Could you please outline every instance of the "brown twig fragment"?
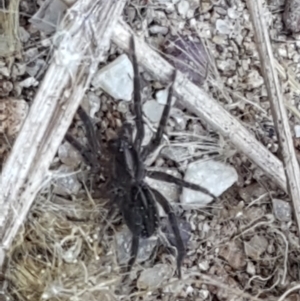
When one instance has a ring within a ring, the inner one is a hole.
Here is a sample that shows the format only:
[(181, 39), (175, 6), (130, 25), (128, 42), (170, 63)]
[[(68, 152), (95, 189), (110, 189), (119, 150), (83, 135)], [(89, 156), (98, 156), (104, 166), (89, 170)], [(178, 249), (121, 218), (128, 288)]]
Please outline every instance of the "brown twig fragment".
[(300, 235), (300, 172), (292, 140), (291, 132), (289, 126), (288, 118), (280, 88), (278, 77), (275, 69), (275, 65), (267, 27), (266, 26), (263, 15), (264, 11), (262, 4), (260, 0), (247, 0), (247, 5), (251, 14), (255, 33), (257, 47), (259, 52), (262, 70), (271, 106), (271, 109), (277, 135), (286, 175), (288, 191), (293, 203), (294, 213), (298, 227), (298, 232)]
[(89, 86), (94, 73), (109, 48), (112, 31), (123, 10), (125, 4), (124, 0), (109, 1), (105, 0), (78, 0), (67, 13), (62, 23), (62, 30), (58, 32), (60, 43), (54, 54), (54, 58), (42, 82), (22, 128), (16, 140), (10, 155), (3, 169), (0, 179), (0, 260), (11, 244), (19, 228), (22, 224), (29, 210), (36, 195), (45, 181), (49, 180), (50, 174), (48, 169), (82, 99), (86, 90)]

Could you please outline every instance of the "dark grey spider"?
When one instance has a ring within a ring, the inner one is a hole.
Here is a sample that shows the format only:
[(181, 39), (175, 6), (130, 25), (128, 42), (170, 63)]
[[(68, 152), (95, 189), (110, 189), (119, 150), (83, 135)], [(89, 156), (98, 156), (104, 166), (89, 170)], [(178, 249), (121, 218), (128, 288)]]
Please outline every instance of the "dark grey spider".
[[(176, 76), (176, 71), (173, 72), (171, 76), (172, 83), (169, 89), (169, 93), (166, 106), (164, 108), (157, 132), (148, 145), (142, 147), (142, 143), (144, 136), (144, 129), (142, 117), (142, 108), (138, 67), (135, 51), (134, 39), (131, 38), (130, 43), (131, 57), (134, 73), (134, 111), (136, 116), (135, 123), (137, 130), (135, 139), (133, 139), (132, 128), (129, 123), (124, 123), (119, 132), (117, 138), (109, 141), (108, 148), (111, 154), (111, 161), (112, 165), (111, 172), (110, 192), (111, 209), (108, 216), (112, 216), (112, 212), (117, 207), (122, 214), (123, 219), (132, 234), (131, 258), (128, 263), (128, 272), (130, 271), (136, 259), (138, 251), (140, 238), (148, 238), (153, 235), (159, 226), (159, 217), (156, 202), (158, 202), (167, 214), (172, 230), (174, 233), (177, 252), (177, 263), (178, 277), (181, 278), (181, 266), (185, 253), (185, 247), (182, 240), (175, 215), (172, 207), (162, 194), (148, 185), (145, 181), (146, 176), (167, 182), (174, 183), (180, 186), (203, 192), (213, 197), (210, 192), (200, 186), (185, 181), (168, 174), (162, 172), (154, 171), (149, 172), (145, 169), (144, 162), (148, 155), (151, 153), (160, 145), (162, 137), (168, 118), (171, 107), (171, 102), (173, 91), (173, 86)], [(95, 165), (95, 155), (100, 151), (100, 145), (95, 133), (91, 120), (84, 110), (80, 106), (78, 113), (85, 127), (91, 151), (82, 145), (74, 138), (67, 133), (66, 139), (81, 153), (86, 162), (92, 166)]]

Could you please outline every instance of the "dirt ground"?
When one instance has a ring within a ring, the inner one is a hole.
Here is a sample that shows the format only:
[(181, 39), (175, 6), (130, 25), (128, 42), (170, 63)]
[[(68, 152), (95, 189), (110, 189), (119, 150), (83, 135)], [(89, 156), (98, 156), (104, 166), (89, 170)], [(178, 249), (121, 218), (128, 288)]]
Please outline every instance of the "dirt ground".
[[(82, 158), (67, 142), (63, 141), (50, 167), (53, 177), (40, 191), (7, 256), (2, 285), (3, 300), (218, 300), (300, 300), (299, 283), (300, 243), (290, 198), (242, 153), (235, 149), (229, 137), (223, 137), (188, 109), (176, 103), (167, 127), (168, 149), (178, 152), (173, 157), (165, 150), (150, 163), (151, 167), (184, 174), (191, 162), (201, 159), (212, 159), (235, 168), (239, 179), (214, 201), (204, 206), (185, 206), (177, 199), (173, 204), (187, 248), (187, 253), (182, 266), (183, 277), (178, 281), (176, 273), (176, 256), (171, 241), (166, 217), (162, 217), (160, 234), (141, 243), (141, 253), (127, 280), (123, 283), (122, 266), (128, 259), (130, 246), (130, 234), (119, 216), (108, 223), (105, 217), (108, 209), (102, 187), (106, 180), (106, 174), (93, 174)], [(132, 29), (194, 83), (216, 100), (272, 153), (281, 160), (266, 87), (261, 70), (261, 65), (254, 38), (254, 31), (246, 2), (241, 0), (136, 0), (127, 2), (122, 17)], [(4, 165), (41, 82), (51, 62), (52, 55), (56, 48), (55, 31), (48, 33), (36, 28), (30, 20), (40, 8), (42, 1), (21, 0), (19, 14), (20, 56), (0, 59), (0, 167)], [(263, 14), (267, 23), (273, 51), (297, 157), (300, 149), (299, 81), (298, 77), (300, 56), (299, 34), (288, 32), (283, 19), (284, 1), (270, 0), (265, 5)], [(93, 112), (93, 120), (104, 147), (125, 121), (133, 119), (131, 102), (117, 101), (102, 89), (91, 86), (82, 103)], [(140, 67), (143, 102), (155, 99), (156, 92), (166, 87)], [(68, 132), (86, 144), (85, 132), (77, 115)], [(100, 69), (112, 62), (125, 52), (112, 43), (105, 63), (101, 63)], [(148, 121), (152, 128), (158, 126)]]

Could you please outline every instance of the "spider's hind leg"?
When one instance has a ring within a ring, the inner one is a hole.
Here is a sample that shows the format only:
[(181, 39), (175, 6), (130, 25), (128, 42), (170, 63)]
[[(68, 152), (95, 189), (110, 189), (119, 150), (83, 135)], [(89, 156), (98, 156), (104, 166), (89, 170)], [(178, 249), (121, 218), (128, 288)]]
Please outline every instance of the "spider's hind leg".
[(170, 224), (175, 237), (176, 246), (177, 252), (177, 266), (178, 278), (181, 279), (181, 265), (186, 253), (185, 248), (183, 241), (181, 237), (180, 231), (178, 226), (177, 219), (172, 207), (169, 203), (161, 193), (154, 189), (151, 189), (154, 195), (157, 202), (162, 206), (163, 210), (167, 213)]
[(130, 272), (132, 268), (134, 263), (135, 263), (137, 257), (139, 245), (139, 236), (135, 234), (133, 234), (131, 248), (131, 257), (128, 263), (127, 270), (128, 274)]

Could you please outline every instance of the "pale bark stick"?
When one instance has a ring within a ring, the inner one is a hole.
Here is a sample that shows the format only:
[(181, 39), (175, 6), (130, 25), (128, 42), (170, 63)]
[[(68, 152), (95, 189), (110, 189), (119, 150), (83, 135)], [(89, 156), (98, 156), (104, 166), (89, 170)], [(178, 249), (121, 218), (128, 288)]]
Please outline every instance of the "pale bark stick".
[(38, 91), (22, 128), (15, 142), (10, 155), (3, 169), (0, 181), (0, 259), (11, 244), (19, 228), (22, 224), (40, 188), (50, 176), (48, 169), (85, 93), (90, 84), (92, 76), (109, 48), (111, 35), (114, 27), (123, 10), (125, 4), (124, 0), (109, 1), (105, 0), (80, 0), (67, 12), (62, 25), (62, 31), (57, 33), (61, 41), (54, 55), (54, 59), (49, 68)]
[(247, 5), (251, 15), (255, 34), (256, 42), (260, 58), (260, 61), (269, 99), (271, 106), (271, 110), (281, 153), (286, 174), (288, 191), (293, 203), (294, 213), (298, 227), (298, 234), (300, 234), (300, 172), (289, 125), (288, 116), (286, 111), (282, 94), (280, 90), (280, 86), (277, 73), (276, 74), (275, 64), (267, 27), (265, 23), (264, 10), (260, 0), (247, 0)]
[[(20, 0), (11, 0), (9, 1), (4, 1), (4, 7), (1, 7), (2, 5), (0, 5), (0, 57), (1, 56), (8, 58), (11, 60), (13, 60), (20, 55), (21, 45), (18, 34), (19, 28), (19, 10)], [(8, 3), (8, 7), (5, 7), (5, 2)], [(0, 3), (1, 4), (1, 0)]]
[[(271, 179), (283, 190), (287, 191), (285, 172), (281, 161), (271, 153), (260, 143), (254, 137), (236, 118), (230, 115), (217, 101), (213, 99), (202, 89), (189, 81), (182, 73), (179, 72), (174, 87), (175, 94), (179, 97), (179, 101), (187, 108), (198, 116), (211, 127), (230, 141), (238, 150), (242, 152), (253, 162), (263, 170), (267, 176)], [(142, 66), (159, 81), (166, 82), (170, 81), (173, 68), (169, 63), (147, 45), (142, 39), (135, 37), (137, 59)], [(112, 38), (115, 44), (126, 51), (129, 51), (129, 39), (132, 32), (128, 25), (124, 22), (120, 20), (114, 29), (114, 33)]]

